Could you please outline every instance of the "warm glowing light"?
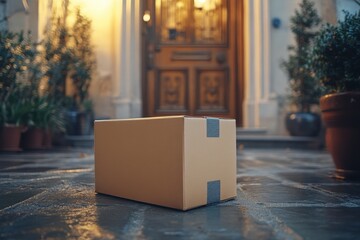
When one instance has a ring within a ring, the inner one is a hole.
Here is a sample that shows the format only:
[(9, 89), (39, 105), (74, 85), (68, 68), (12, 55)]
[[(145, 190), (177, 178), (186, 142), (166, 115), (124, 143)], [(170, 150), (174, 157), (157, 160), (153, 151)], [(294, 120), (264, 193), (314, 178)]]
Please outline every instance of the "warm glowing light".
[(182, 1), (178, 1), (176, 4), (176, 7), (181, 9), (182, 8), (184, 7), (184, 3)]
[(194, 4), (195, 8), (197, 8), (202, 9), (207, 1), (208, 0), (194, 0)]
[(149, 22), (151, 18), (150, 11), (148, 10), (146, 10), (143, 15), (143, 21), (145, 22)]

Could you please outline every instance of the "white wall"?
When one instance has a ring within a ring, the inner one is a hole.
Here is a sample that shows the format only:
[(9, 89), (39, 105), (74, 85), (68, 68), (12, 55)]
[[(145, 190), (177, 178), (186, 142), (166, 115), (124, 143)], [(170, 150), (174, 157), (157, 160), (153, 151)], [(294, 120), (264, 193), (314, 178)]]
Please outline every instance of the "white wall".
[[(82, 13), (92, 20), (92, 41), (95, 48), (97, 63), (97, 70), (94, 76), (90, 89), (90, 96), (94, 103), (96, 117), (126, 118), (131, 117), (139, 117), (142, 115), (141, 98), (141, 76), (140, 53), (141, 49), (140, 40), (141, 27), (140, 5), (140, 1), (126, 0), (71, 0), (70, 11), (74, 11), (74, 7), (80, 7)], [(62, 1), (48, 0), (39, 0), (39, 32), (41, 36), (45, 25), (51, 14), (51, 6), (61, 6)]]
[[(245, 60), (245, 80), (244, 121), (244, 127), (248, 127), (263, 128), (267, 129), (269, 134), (286, 134), (284, 127), (284, 121), (285, 109), (282, 102), (286, 95), (286, 91), (288, 87), (288, 82), (287, 77), (280, 67), (280, 63), (282, 59), (286, 59), (288, 55), (287, 49), (288, 45), (294, 42), (289, 24), (289, 20), (300, 0), (247, 0), (245, 3), (245, 49), (246, 53)], [(272, 20), (275, 18), (280, 19), (281, 23), (278, 29), (272, 26)]]
[(0, 3), (0, 31), (3, 30), (7, 29), (7, 22), (5, 21), (6, 13), (6, 7), (5, 3)]
[[(26, 33), (30, 32), (34, 40), (37, 40), (38, 32), (38, 0), (28, 0), (28, 10), (24, 6), (22, 0), (13, 0), (11, 1), (7, 1), (6, 6), (6, 11), (5, 13), (8, 18), (7, 23), (7, 29), (13, 32), (18, 32), (22, 31)], [(3, 15), (3, 10), (1, 10), (0, 16)], [(5, 4), (0, 4), (3, 6)]]
[(114, 82), (119, 81), (114, 71), (114, 67), (116, 56), (116, 45), (115, 38), (119, 30), (116, 29), (116, 21), (118, 12), (115, 6), (116, 4), (116, 0), (72, 0), (72, 5), (80, 8), (85, 15), (91, 19), (92, 23), (92, 31), (93, 29), (92, 40), (95, 48), (97, 63), (97, 69), (90, 88), (90, 96), (94, 103), (96, 117), (114, 117), (114, 111), (112, 103), (112, 98), (115, 88)]
[(280, 26), (276, 29), (271, 23), (270, 32), (270, 91), (278, 106), (277, 111), (273, 113), (276, 117), (277, 124), (273, 124), (277, 127), (270, 132), (283, 135), (287, 134), (285, 129), (284, 122), (285, 115), (288, 110), (288, 106), (286, 102), (288, 91), (288, 79), (286, 74), (280, 67), (281, 61), (287, 59), (288, 55), (288, 47), (290, 44), (294, 44), (294, 38), (291, 31), (289, 19), (293, 14), (300, 0), (269, 0), (270, 4), (269, 13), (270, 18), (269, 21), (270, 23), (276, 18), (280, 20)]
[(346, 14), (342, 11), (345, 10), (352, 14), (357, 12), (360, 8), (360, 6), (352, 0), (336, 0), (337, 10), (337, 12), (338, 20), (342, 20)]
[[(287, 95), (289, 91), (288, 79), (284, 71), (280, 68), (280, 64), (283, 59), (287, 59), (289, 53), (288, 48), (289, 44), (294, 44), (294, 37), (291, 31), (290, 23), (290, 19), (294, 14), (296, 9), (298, 9), (301, 2), (301, 0), (267, 0), (269, 3), (269, 17), (268, 21), (270, 22), (275, 18), (280, 19), (281, 23), (280, 27), (276, 28), (272, 26), (270, 28), (270, 41), (269, 46), (270, 52), (269, 54), (270, 58), (269, 62), (270, 68), (269, 72), (270, 78), (269, 82), (270, 96), (269, 101), (276, 101), (277, 106), (278, 108), (272, 113), (276, 122), (271, 125), (274, 129), (268, 129), (270, 133), (284, 135), (288, 134), (285, 128), (284, 119), (287, 111), (291, 110), (287, 100)], [(335, 7), (334, 0), (313, 0), (314, 3), (320, 17), (328, 21), (334, 21)], [(348, 2), (353, 0), (335, 0), (338, 2), (344, 1)], [(268, 109), (263, 110), (268, 112)]]

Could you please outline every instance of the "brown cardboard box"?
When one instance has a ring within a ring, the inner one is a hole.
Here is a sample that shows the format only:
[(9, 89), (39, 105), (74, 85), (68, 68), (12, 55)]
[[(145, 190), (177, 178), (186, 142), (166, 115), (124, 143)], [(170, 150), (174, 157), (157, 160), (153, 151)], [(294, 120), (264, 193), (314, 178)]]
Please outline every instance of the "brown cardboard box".
[(236, 138), (235, 119), (200, 118), (183, 116), (167, 117), (148, 118), (117, 120), (101, 120), (95, 122), (95, 188), (96, 192), (148, 203), (184, 210), (212, 203), (235, 198), (236, 194)]

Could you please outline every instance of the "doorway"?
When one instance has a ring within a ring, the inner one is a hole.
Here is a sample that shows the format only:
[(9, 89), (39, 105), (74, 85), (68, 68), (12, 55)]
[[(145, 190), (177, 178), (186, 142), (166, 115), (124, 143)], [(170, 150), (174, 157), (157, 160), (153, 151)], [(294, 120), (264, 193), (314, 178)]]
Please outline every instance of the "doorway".
[(184, 115), (199, 116), (210, 116), (237, 119), (237, 125), (242, 126), (243, 73), (243, 54), (242, 41), (243, 37), (242, 24), (243, 15), (242, 8), (242, 1), (226, 0), (147, 0), (144, 6), (144, 29), (143, 46), (144, 50), (143, 67), (143, 111), (145, 116)]

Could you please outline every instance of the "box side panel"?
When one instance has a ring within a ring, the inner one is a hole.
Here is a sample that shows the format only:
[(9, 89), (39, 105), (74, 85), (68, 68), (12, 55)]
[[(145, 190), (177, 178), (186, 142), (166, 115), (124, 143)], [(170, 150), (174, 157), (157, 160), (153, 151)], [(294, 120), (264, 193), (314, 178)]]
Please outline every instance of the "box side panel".
[(182, 179), (183, 125), (184, 118), (175, 118), (171, 119), (153, 119), (130, 121), (117, 121), (95, 122), (95, 179), (97, 192), (164, 206), (182, 209), (183, 202), (182, 197), (183, 184)]
[(187, 209), (216, 202), (218, 200), (224, 200), (236, 197), (236, 131), (235, 120), (228, 120), (222, 119), (218, 120), (218, 125), (210, 119), (210, 122), (206, 119), (189, 118), (185, 118), (184, 151), (184, 197), (185, 195), (184, 208)]

